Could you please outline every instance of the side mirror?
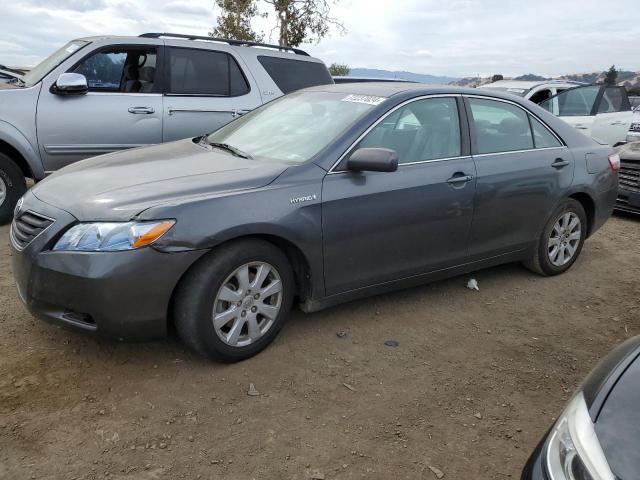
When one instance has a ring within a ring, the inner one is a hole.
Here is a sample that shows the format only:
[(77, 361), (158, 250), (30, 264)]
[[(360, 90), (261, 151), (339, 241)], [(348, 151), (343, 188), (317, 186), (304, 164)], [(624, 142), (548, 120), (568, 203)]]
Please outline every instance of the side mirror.
[(397, 170), (398, 166), (398, 154), (393, 150), (385, 148), (362, 148), (357, 150), (351, 155), (347, 161), (347, 169), (354, 171), (392, 172)]
[(58, 78), (55, 84), (52, 85), (51, 92), (60, 95), (82, 95), (88, 93), (88, 86), (86, 78), (84, 75), (76, 73), (63, 73)]

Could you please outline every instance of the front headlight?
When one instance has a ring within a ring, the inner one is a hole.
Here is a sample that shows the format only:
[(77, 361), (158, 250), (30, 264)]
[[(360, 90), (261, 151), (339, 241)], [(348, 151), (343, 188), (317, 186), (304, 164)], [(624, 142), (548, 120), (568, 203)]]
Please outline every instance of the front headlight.
[(546, 452), (546, 458), (547, 470), (552, 480), (615, 480), (596, 435), (583, 394), (581, 392), (574, 396), (554, 426), (550, 434)]
[(136, 249), (150, 245), (171, 229), (176, 222), (172, 219), (152, 222), (107, 222), (81, 223), (74, 226), (64, 233), (55, 245), (52, 250), (61, 251), (119, 251)]

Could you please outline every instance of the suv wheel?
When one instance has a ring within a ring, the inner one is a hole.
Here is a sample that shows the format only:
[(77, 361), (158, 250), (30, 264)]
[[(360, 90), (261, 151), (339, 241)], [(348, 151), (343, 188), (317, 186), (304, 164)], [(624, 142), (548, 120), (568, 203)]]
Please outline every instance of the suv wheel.
[(535, 252), (530, 259), (524, 262), (525, 266), (536, 273), (547, 276), (556, 275), (564, 272), (572, 266), (581, 252), (587, 233), (587, 221), (584, 209), (580, 203), (573, 199), (567, 199), (561, 203), (545, 226), (537, 244)]
[(225, 362), (233, 362), (243, 360), (256, 354), (266, 347), (275, 337), (284, 324), (290, 310), (293, 298), (294, 283), (293, 274), (287, 258), (279, 249), (267, 242), (259, 240), (241, 240), (217, 249), (201, 259), (186, 275), (177, 290), (173, 311), (173, 316), (178, 334), (184, 343), (197, 352), (214, 360)]
[(10, 222), (13, 216), (13, 212), (18, 199), (26, 192), (26, 182), (21, 170), (13, 161), (10, 157), (0, 152), (0, 226)]

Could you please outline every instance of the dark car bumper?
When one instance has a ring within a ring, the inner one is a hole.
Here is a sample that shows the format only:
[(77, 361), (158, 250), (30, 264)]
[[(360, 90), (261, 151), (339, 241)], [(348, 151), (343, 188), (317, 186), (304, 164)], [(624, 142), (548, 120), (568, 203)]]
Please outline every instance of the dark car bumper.
[(640, 186), (636, 189), (632, 190), (624, 188), (620, 186), (615, 206), (615, 209), (618, 210), (633, 213), (640, 214)]
[(31, 196), (23, 207), (55, 219), (52, 225), (21, 251), (12, 240), (12, 266), (19, 297), (34, 316), (51, 323), (116, 339), (128, 341), (148, 340), (164, 336), (166, 332), (169, 303), (174, 289), (184, 272), (204, 252), (194, 251), (174, 253), (162, 253), (152, 248), (118, 252), (58, 252), (50, 250), (52, 246), (66, 228), (77, 221), (71, 215), (41, 202)]
[(548, 435), (548, 431), (547, 433), (537, 446), (525, 465), (521, 476), (521, 480), (549, 480), (544, 465), (544, 455), (543, 453)]

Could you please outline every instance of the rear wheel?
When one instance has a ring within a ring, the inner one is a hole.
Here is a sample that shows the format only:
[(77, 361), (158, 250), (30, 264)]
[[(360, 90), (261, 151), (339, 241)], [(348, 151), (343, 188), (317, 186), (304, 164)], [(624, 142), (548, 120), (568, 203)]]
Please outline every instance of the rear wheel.
[(547, 276), (556, 275), (564, 272), (572, 266), (581, 252), (587, 233), (587, 221), (584, 209), (580, 203), (573, 199), (566, 199), (558, 207), (545, 226), (536, 246), (535, 252), (530, 259), (524, 262), (525, 266), (536, 273)]
[(212, 359), (225, 362), (235, 362), (251, 357), (266, 347), (275, 337), (284, 324), (292, 305), (294, 284), (293, 274), (287, 258), (278, 248), (267, 242), (253, 239), (238, 241), (215, 250), (200, 260), (182, 281), (176, 294), (173, 313), (177, 331), (182, 341), (194, 350)]
[(0, 152), (0, 226), (10, 222), (13, 217), (13, 212), (16, 204), (19, 199), (26, 191), (26, 182), (21, 170), (10, 157)]

